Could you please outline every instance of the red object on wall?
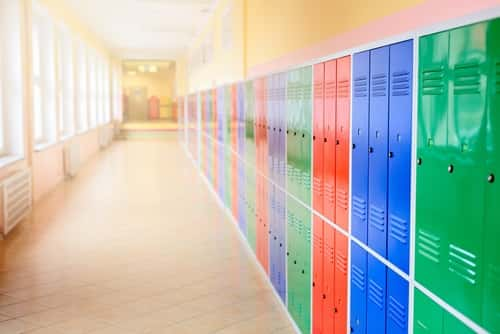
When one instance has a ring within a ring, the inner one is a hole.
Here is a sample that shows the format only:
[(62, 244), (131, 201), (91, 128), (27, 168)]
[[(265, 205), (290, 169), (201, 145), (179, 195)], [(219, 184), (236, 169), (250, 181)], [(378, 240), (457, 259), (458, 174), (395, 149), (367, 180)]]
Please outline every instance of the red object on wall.
[(325, 63), (325, 101), (324, 124), (324, 137), (325, 135), (324, 145), (324, 216), (334, 223), (336, 221), (335, 210), (336, 174), (336, 132), (337, 110), (336, 105), (337, 97), (336, 93), (337, 79), (337, 60), (333, 60)]
[(148, 103), (149, 105), (149, 119), (152, 120), (159, 119), (160, 115), (160, 99), (155, 96), (151, 96)]
[(314, 65), (314, 99), (313, 122), (313, 209), (324, 215), (324, 201), (323, 197), (324, 185), (324, 136), (324, 82), (325, 68), (324, 63)]
[(350, 146), (350, 98), (351, 64), (350, 55), (337, 60), (337, 100), (336, 153), (336, 207), (335, 211), (336, 224), (343, 228), (344, 230), (348, 230), (349, 169)]
[(335, 237), (335, 290), (334, 297), (335, 295), (334, 308), (334, 324), (335, 328), (333, 333), (343, 333), (347, 327), (347, 279), (348, 257), (348, 242), (347, 237), (336, 230)]
[(324, 256), (323, 227), (324, 223), (318, 216), (314, 215), (313, 220), (313, 297), (313, 334), (318, 334), (323, 333), (323, 304), (324, 268), (323, 269)]

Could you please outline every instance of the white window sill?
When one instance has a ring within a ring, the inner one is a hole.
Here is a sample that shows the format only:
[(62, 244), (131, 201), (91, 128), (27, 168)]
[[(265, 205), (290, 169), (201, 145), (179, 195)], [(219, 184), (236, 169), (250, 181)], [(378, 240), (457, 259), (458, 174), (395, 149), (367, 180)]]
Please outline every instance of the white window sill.
[(64, 143), (65, 142), (70, 139), (74, 136), (73, 134), (69, 134), (67, 135), (61, 135), (60, 138), (60, 142)]
[(46, 150), (51, 147), (56, 145), (57, 143), (56, 141), (53, 141), (49, 142), (44, 142), (37, 144), (36, 144), (34, 148), (35, 152), (38, 152)]
[(23, 157), (22, 156), (12, 155), (6, 155), (4, 156), (0, 156), (0, 168), (2, 168), (14, 163), (23, 159)]

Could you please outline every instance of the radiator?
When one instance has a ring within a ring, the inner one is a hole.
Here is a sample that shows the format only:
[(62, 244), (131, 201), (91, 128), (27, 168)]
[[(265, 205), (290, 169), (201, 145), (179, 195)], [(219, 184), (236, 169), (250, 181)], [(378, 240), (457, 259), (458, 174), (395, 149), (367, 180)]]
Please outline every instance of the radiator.
[(6, 235), (31, 212), (32, 206), (32, 200), (31, 171), (27, 170), (15, 174), (3, 182), (3, 234)]
[(64, 171), (65, 177), (75, 177), (77, 174), (80, 167), (80, 146), (78, 141), (74, 140), (64, 147), (63, 155), (64, 163)]

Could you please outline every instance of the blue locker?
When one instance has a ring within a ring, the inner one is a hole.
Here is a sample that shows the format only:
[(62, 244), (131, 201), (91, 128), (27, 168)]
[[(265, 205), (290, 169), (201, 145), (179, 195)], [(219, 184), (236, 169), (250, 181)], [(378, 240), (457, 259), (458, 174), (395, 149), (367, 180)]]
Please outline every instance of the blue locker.
[(387, 193), (388, 171), (388, 144), (389, 102), (389, 47), (383, 47), (370, 51), (370, 102), (369, 125), (369, 177), (368, 181), (369, 185), (368, 191), (369, 195), (368, 218), (368, 245), (382, 256), (387, 257)]
[(391, 90), (389, 114), (389, 156), (388, 172), (389, 176), (388, 189), (388, 259), (408, 274), (409, 267), (410, 217), (411, 170), (412, 112), (412, 92), (413, 42), (410, 40), (390, 46), (390, 86)]
[(354, 242), (351, 242), (351, 287), (350, 310), (350, 320), (351, 332), (357, 334), (366, 334), (367, 314), (367, 294), (366, 290), (367, 284), (367, 252)]
[(374, 334), (386, 333), (386, 295), (387, 271), (386, 266), (370, 254), (368, 254), (368, 263), (367, 310), (367, 334), (373, 333)]
[[(244, 84), (240, 83), (237, 88), (237, 96), (238, 140), (238, 154), (242, 160), (245, 155), (245, 132), (244, 93)], [(238, 165), (238, 176), (239, 174), (238, 190), (240, 197), (238, 208), (238, 219), (240, 227), (245, 236), (247, 235), (246, 214), (246, 191), (245, 186), (246, 182), (245, 177), (245, 168), (244, 164), (241, 159)]]
[(387, 269), (387, 333), (396, 334), (404, 334), (408, 333), (408, 282), (390, 269)]
[(367, 241), (368, 194), (368, 181), (369, 161), (368, 157), (369, 137), (369, 99), (370, 67), (370, 52), (368, 51), (353, 55), (353, 81), (352, 120), (352, 140), (353, 144), (352, 149), (352, 234), (366, 245)]

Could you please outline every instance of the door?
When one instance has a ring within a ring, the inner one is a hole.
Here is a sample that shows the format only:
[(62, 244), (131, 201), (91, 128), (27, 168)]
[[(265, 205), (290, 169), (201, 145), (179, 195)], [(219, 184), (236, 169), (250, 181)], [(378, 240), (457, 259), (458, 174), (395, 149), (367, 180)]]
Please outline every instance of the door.
[(323, 334), (323, 270), (324, 255), (323, 222), (320, 217), (313, 215), (313, 281), (312, 285), (313, 295), (313, 334)]
[(387, 333), (402, 334), (408, 334), (408, 297), (409, 293), (408, 288), (408, 282), (400, 276), (388, 268), (387, 270)]
[(324, 173), (324, 145), (323, 141), (324, 135), (324, 91), (325, 71), (325, 67), (324, 63), (314, 65), (314, 100), (313, 123), (313, 204), (313, 208), (320, 213), (323, 214), (323, 195)]
[(325, 63), (325, 98), (324, 105), (325, 109), (324, 116), (324, 137), (321, 139), (324, 147), (324, 214), (331, 222), (335, 222), (336, 172), (336, 132), (337, 110), (337, 61), (333, 60)]
[(351, 269), (350, 284), (351, 288), (350, 297), (350, 321), (351, 333), (358, 334), (366, 334), (367, 310), (367, 255), (366, 251), (353, 241), (351, 241)]
[(367, 334), (377, 334), (386, 332), (386, 296), (387, 274), (385, 265), (368, 253), (368, 278), (367, 301)]
[(348, 257), (348, 241), (347, 237), (336, 230), (335, 237), (335, 281), (334, 304), (333, 313), (334, 311), (334, 325), (335, 325), (333, 333), (345, 333), (347, 328), (347, 279)]

